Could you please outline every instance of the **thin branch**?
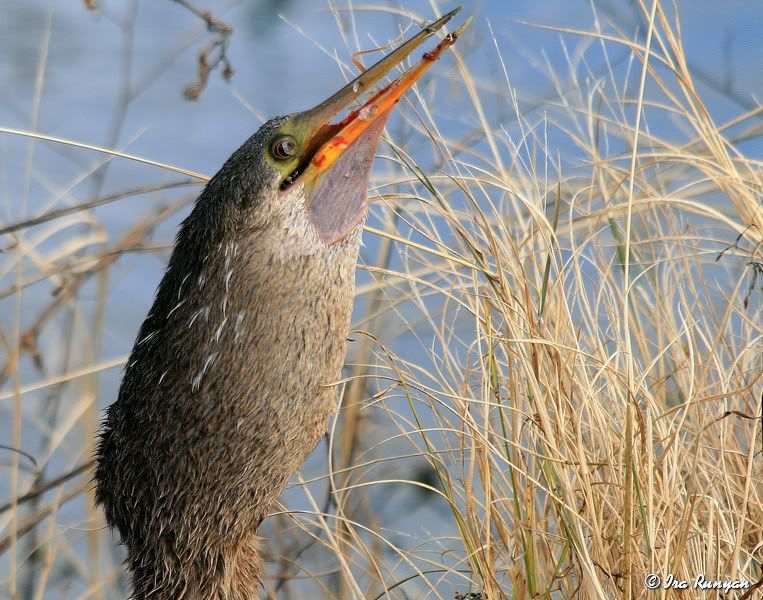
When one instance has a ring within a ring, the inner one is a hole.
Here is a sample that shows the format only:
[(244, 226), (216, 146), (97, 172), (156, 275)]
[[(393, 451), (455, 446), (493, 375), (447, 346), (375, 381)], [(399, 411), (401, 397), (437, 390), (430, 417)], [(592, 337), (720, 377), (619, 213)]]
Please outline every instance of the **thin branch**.
[(227, 58), (227, 53), (233, 28), (229, 25), (216, 17), (209, 11), (204, 11), (187, 0), (172, 0), (186, 9), (205, 22), (208, 30), (217, 35), (198, 55), (198, 77), (196, 81), (185, 87), (184, 96), (191, 100), (197, 99), (206, 87), (210, 75), (219, 65), (223, 65), (222, 77), (227, 81), (233, 76), (234, 70)]
[[(16, 505), (18, 506), (35, 499), (52, 489), (55, 488), (89, 470), (94, 465), (94, 461), (91, 460), (76, 467), (64, 474), (52, 480), (45, 482), (41, 482), (24, 495), (20, 496), (16, 499)], [(6, 511), (13, 505), (9, 502), (0, 506), (0, 514)]]
[(101, 197), (96, 197), (83, 203), (59, 209), (0, 228), (0, 236), (23, 229), (45, 223), (58, 218), (100, 206), (132, 196), (194, 185), (198, 185), (198, 181), (191, 179), (137, 187)]
[[(31, 531), (44, 519), (52, 514), (56, 513), (63, 504), (75, 498), (89, 489), (91, 484), (90, 482), (85, 482), (62, 496), (59, 501), (55, 501), (41, 509), (20, 523), (16, 531), (16, 539), (20, 538)], [(9, 536), (0, 540), (0, 555), (8, 549), (11, 543), (11, 538)]]

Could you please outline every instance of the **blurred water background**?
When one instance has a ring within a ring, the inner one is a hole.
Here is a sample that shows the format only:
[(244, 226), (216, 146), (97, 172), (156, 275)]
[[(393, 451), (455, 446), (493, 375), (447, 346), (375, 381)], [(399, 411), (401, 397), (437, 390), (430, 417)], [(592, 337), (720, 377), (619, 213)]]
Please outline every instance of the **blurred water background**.
[[(82, 1), (0, 0), (0, 127), (28, 130), (120, 150), (209, 175), (268, 117), (311, 107), (354, 75), (350, 52), (387, 43), (411, 21), (383, 7), (400, 8), (400, 3), (331, 3), (302, 0), (194, 0), (198, 5), (233, 27), (227, 56), (235, 72), (227, 82), (215, 71), (197, 100), (184, 99), (183, 90), (196, 79), (198, 53), (215, 37), (196, 16), (172, 0), (103, 1), (97, 11), (88, 10)], [(568, 62), (597, 42), (533, 28), (521, 21), (590, 30), (595, 18), (616, 23), (627, 37), (643, 36), (636, 6), (627, 0), (596, 1), (596, 13), (586, 0), (469, 0), (436, 4), (442, 13), (460, 4), (477, 20), (459, 47), (477, 82), (489, 124), (515, 132), (514, 110), (495, 45), (499, 47), (522, 113), (542, 117), (546, 104), (559, 99), (548, 73), (548, 64), (568, 76)], [(32, 360), (23, 360), (19, 377), (22, 388), (58, 374), (125, 356), (150, 303), (170, 250), (161, 249), (124, 255), (110, 269), (105, 303), (100, 303), (97, 277), (81, 288), (76, 312), (40, 332), (45, 361), (42, 373)], [(0, 225), (132, 187), (183, 178), (152, 167), (75, 148), (0, 133)], [(717, 123), (756, 105), (763, 92), (763, 70), (757, 57), (763, 56), (763, 3), (758, 0), (693, 0), (678, 3), (686, 51)], [(77, 379), (64, 385), (23, 394), (21, 449), (35, 457), (49, 479), (87, 460), (90, 448), (81, 434), (89, 428), (81, 398), (88, 392)], [(84, 501), (70, 502), (57, 513), (55, 526), (68, 540), (54, 566), (47, 597), (81, 597), (87, 588), (88, 551), (92, 552)], [(388, 534), (400, 545), (442, 534), (442, 508), (421, 493), (401, 493), (392, 489), (376, 498)], [(478, 123), (464, 88), (448, 78), (453, 61), (447, 57), (433, 69), (437, 79), (423, 88), (443, 132), (455, 136)], [(118, 201), (93, 211), (99, 225), (93, 243), (117, 238), (151, 207), (178, 198), (188, 190), (172, 190)], [(0, 326), (11, 341), (20, 315), (22, 329), (30, 325), (62, 282), (53, 276), (25, 289), (17, 306), (17, 296), (6, 293), (0, 301)], [(17, 574), (11, 574), (8, 554), (0, 558), (0, 597), (13, 575), (23, 584), (34, 549), (20, 541)], [(428, 339), (405, 334), (391, 321), (381, 330), (401, 355), (413, 353)], [(0, 405), (0, 443), (12, 447), (11, 393), (14, 379), (6, 377)], [(96, 401), (102, 408), (114, 399), (122, 371), (118, 367), (102, 371), (97, 378)], [(10, 498), (10, 451), (0, 450), (0, 503)], [(162, 223), (152, 238), (156, 244), (168, 244), (187, 207)], [(119, 561), (120, 551), (102, 540), (97, 548), (104, 574)], [(82, 223), (56, 233), (36, 250), (42, 253), (65, 243), (66, 237), (84, 230)], [(95, 318), (103, 324), (99, 343), (67, 346), (71, 326), (80, 332), (71, 339), (87, 340)], [(408, 151), (424, 166), (437, 162), (427, 145), (413, 140)], [(39, 472), (22, 456), (19, 490), (26, 490)], [(324, 469), (326, 448), (322, 445), (304, 471), (306, 478)], [(427, 18), (434, 16), (431, 2), (409, 0), (401, 6)], [(400, 477), (426, 479), (424, 464), (402, 463)], [(16, 265), (4, 264), (0, 288), (7, 291), (16, 282)], [(367, 235), (362, 260), (374, 262), (379, 241)], [(624, 46), (611, 54), (617, 68), (628, 68), (630, 53)], [(286, 493), (289, 507), (306, 506), (304, 494), (298, 489)], [(394, 116), (389, 127), (393, 135), (407, 131), (401, 116)], [(377, 182), (393, 167), (389, 161), (377, 161)], [(41, 229), (30, 228), (18, 236), (31, 244)], [(0, 516), (1, 537), (9, 533), (7, 514)], [(754, 140), (747, 153), (761, 156), (760, 140)], [(359, 300), (356, 314), (365, 315), (366, 300)], [(370, 281), (368, 273), (359, 272), (359, 284)], [(601, 63), (588, 65), (595, 74), (604, 68)], [(316, 496), (322, 498), (323, 482), (316, 483)], [(0, 247), (8, 247), (12, 237), (3, 237)], [(574, 151), (560, 140), (560, 152)], [(47, 47), (43, 72), (39, 56)], [(589, 74), (578, 64), (581, 81)]]

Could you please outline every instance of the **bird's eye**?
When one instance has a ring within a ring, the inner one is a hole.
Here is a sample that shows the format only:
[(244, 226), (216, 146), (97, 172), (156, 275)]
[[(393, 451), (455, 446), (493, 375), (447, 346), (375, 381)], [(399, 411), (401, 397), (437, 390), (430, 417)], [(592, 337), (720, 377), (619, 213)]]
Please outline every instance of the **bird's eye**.
[(271, 152), (274, 158), (278, 160), (286, 160), (296, 155), (297, 151), (297, 144), (295, 139), (289, 136), (283, 136), (275, 139), (271, 146)]

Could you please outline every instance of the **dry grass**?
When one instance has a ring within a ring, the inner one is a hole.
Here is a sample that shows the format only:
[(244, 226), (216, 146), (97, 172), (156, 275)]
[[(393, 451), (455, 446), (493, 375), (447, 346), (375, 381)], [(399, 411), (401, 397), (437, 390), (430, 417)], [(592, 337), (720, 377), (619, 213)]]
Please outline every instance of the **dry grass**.
[[(405, 122), (388, 136), (372, 192), (373, 208), (358, 291), (358, 317), (342, 393), (342, 417), (331, 425), (330, 437), (286, 495), (284, 510), (268, 520), (264, 547), (270, 563), (265, 590), (270, 598), (452, 598), (457, 593), (481, 592), (483, 598), (649, 598), (643, 584), (646, 573), (759, 582), (763, 576), (763, 476), (761, 472), (761, 397), (763, 393), (763, 310), (758, 273), (763, 269), (763, 162), (743, 151), (744, 143), (761, 135), (760, 105), (720, 124), (714, 120), (682, 49), (680, 24), (668, 3), (646, 0), (637, 5), (643, 35), (631, 39), (610, 25), (563, 32), (565, 43), (589, 42), (586, 52), (568, 52), (568, 65), (547, 67), (555, 92), (540, 111), (522, 111), (497, 39), (494, 48), (504, 79), (495, 82), (514, 122), (501, 127), (483, 106), (484, 87), (475, 82), (457, 46), (451, 83), (469, 104), (469, 131), (454, 139), (438, 128), (437, 110), (421, 85), (401, 110)], [(3, 236), (3, 331), (5, 386), (0, 396), (11, 447), (28, 449), (26, 428), (34, 429), (40, 446), (34, 467), (22, 454), (10, 453), (2, 472), (12, 502), (0, 514), (3, 591), (46, 597), (120, 597), (119, 559), (108, 552), (113, 540), (92, 508), (63, 513), (63, 506), (90, 490), (80, 470), (61, 482), (55, 478), (87, 462), (99, 407), (111, 400), (100, 396), (97, 375), (123, 362), (102, 349), (109, 268), (127, 252), (165, 252), (168, 244), (149, 241), (155, 227), (193, 199), (193, 193), (151, 208), (118, 239), (109, 239), (92, 212), (98, 193), (78, 209), (27, 232), (23, 227)], [(41, 305), (26, 301), (40, 281), (58, 292)], [(718, 592), (664, 590), (655, 597), (710, 598)], [(82, 314), (82, 285), (96, 289), (95, 307)], [(41, 336), (55, 325), (61, 347), (46, 347)], [(421, 141), (435, 160), (420, 167)], [(627, 61), (613, 65), (611, 55), (629, 49)], [(589, 66), (591, 53), (602, 59), (600, 73)], [(128, 194), (157, 191), (135, 183)], [(48, 480), (44, 493), (27, 495)], [(415, 153), (403, 141), (419, 140)], [(175, 178), (167, 187), (189, 183)]]

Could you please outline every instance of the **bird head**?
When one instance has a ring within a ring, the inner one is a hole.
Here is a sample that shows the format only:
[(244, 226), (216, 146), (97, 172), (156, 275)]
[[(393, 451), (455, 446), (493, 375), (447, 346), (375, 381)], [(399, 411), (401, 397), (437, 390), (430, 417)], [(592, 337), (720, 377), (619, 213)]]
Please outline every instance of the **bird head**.
[[(449, 34), (432, 50), (425, 53), (420, 61), (375, 93), (364, 104), (352, 108), (353, 103), (370, 91), (374, 84), (410, 55), (412, 51), (449, 21), (461, 9), (456, 9), (426, 27), (327, 99), (310, 110), (270, 120), (244, 145), (248, 159), (257, 159), (258, 187), (267, 186), (269, 194), (258, 193), (258, 220), (277, 224), (278, 230), (289, 230), (293, 236), (330, 246), (345, 240), (364, 220), (366, 213), (366, 195), (374, 154), (386, 122), (396, 103), (455, 39), (468, 23), (454, 33)], [(239, 163), (235, 153), (231, 160)]]

